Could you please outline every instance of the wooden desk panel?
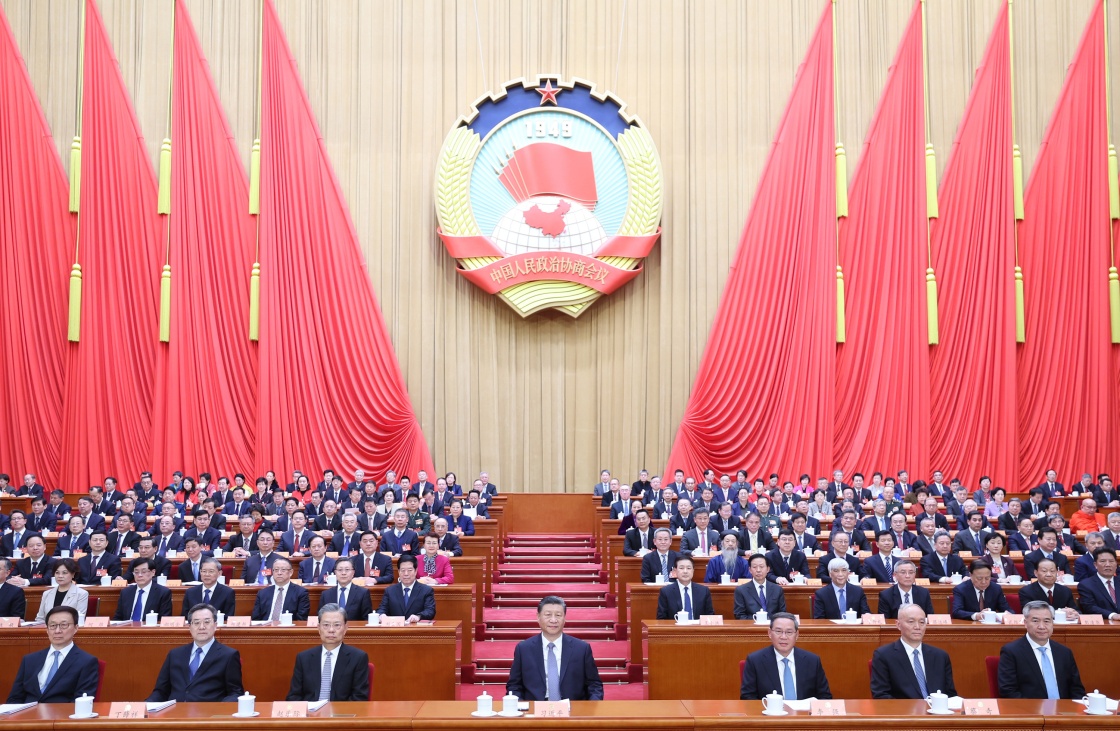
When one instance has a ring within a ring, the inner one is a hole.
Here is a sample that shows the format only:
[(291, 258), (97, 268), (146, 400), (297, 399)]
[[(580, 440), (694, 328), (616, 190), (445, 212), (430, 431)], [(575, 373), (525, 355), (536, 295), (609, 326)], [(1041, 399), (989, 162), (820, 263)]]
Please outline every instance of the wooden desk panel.
[[(352, 622), (345, 641), (367, 652), (377, 669), (373, 700), (421, 699), (455, 699), (456, 647), (463, 629), (460, 621), (439, 621), (429, 626), (367, 628), (362, 623)], [(107, 664), (100, 698), (108, 702), (143, 699), (150, 693), (167, 652), (190, 641), (189, 629), (134, 626), (79, 630), (75, 643)], [(299, 622), (295, 627), (220, 628), (217, 639), (241, 652), (244, 686), (261, 701), (282, 700), (288, 691), (296, 653), (320, 644), (318, 631)], [(28, 652), (48, 647), (46, 632), (42, 627), (0, 631), (0, 644), (29, 645)], [(0, 663), (0, 687), (10, 688), (19, 663)]]
[[(694, 729), (693, 719), (678, 700), (664, 701), (576, 701), (571, 704), (571, 717), (553, 719), (523, 718), (519, 721), (498, 716), (489, 718), (473, 718), (469, 715), (477, 707), (474, 701), (424, 703), (414, 719), (414, 729), (445, 729), (457, 731), (466, 727), (483, 731), (487, 729), (500, 729), (507, 731), (513, 723), (522, 728), (543, 729), (570, 729), (574, 727), (584, 731), (599, 729)], [(495, 708), (500, 710), (502, 697), (500, 693), (495, 700)]]
[[(391, 731), (410, 731), (416, 713), (422, 705), (422, 701), (331, 702), (305, 719), (269, 718), (271, 703), (257, 698), (256, 709), (261, 715), (251, 720), (235, 718), (229, 715), (236, 711), (236, 703), (178, 703), (144, 720), (120, 721), (104, 718), (111, 708), (109, 703), (96, 703), (93, 708), (102, 717), (94, 720), (70, 720), (67, 715), (74, 709), (70, 704), (37, 705), (40, 717), (54, 719), (54, 728), (60, 731), (89, 731), (91, 726), (98, 731), (139, 727), (193, 731), (201, 727), (211, 731), (240, 731), (248, 724), (254, 724), (272, 731), (305, 731), (311, 727), (345, 731), (357, 727)], [(33, 711), (25, 711), (14, 718), (19, 719)], [(47, 728), (39, 724), (39, 730)]]
[[(750, 652), (770, 646), (766, 628), (751, 621), (729, 620), (721, 627), (678, 626), (672, 621), (645, 621), (642, 630), (648, 641), (647, 675), (650, 699), (737, 699), (740, 687), (739, 664)], [(806, 620), (801, 623), (799, 646), (820, 655), (835, 698), (869, 698), (870, 692), (869, 661), (876, 647), (896, 641), (900, 635), (894, 626), (841, 626), (826, 620)], [(954, 681), (959, 694), (969, 698), (989, 696), (984, 656), (998, 656), (1001, 646), (1024, 635), (1023, 628), (1014, 626), (984, 626), (972, 622), (954, 621), (952, 625), (929, 626), (924, 641), (948, 651), (953, 665)], [(1114, 623), (1104, 627), (1057, 626), (1053, 639), (1073, 649), (1086, 689), (1098, 689), (1114, 698), (1120, 691), (1120, 677), (1111, 670), (1120, 649), (1120, 624)], [(682, 673), (683, 667), (706, 667), (709, 674)]]

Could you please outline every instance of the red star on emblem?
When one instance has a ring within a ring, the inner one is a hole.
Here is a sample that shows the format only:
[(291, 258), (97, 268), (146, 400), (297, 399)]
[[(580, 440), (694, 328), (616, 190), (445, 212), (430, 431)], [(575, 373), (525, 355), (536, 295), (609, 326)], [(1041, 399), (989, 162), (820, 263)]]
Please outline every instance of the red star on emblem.
[(548, 80), (544, 87), (537, 89), (538, 93), (540, 93), (542, 98), (540, 104), (542, 106), (548, 103), (555, 105), (557, 104), (556, 96), (563, 90), (559, 88), (554, 89), (551, 85), (551, 80)]

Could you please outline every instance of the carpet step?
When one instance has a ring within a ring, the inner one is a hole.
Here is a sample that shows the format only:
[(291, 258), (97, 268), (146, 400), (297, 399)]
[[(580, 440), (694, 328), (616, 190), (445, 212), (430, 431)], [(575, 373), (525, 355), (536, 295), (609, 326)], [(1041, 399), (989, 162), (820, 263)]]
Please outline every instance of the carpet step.
[[(583, 607), (592, 608), (607, 608), (615, 606), (613, 598), (602, 596), (598, 597), (590, 596), (580, 596), (572, 597), (564, 596), (565, 602), (569, 608)], [(493, 600), (494, 606), (500, 608), (536, 608), (543, 594), (538, 594), (534, 596), (508, 597)]]
[[(523, 640), (540, 633), (539, 627), (527, 627), (525, 628), (488, 628), (483, 631), (484, 638), (488, 640)], [(566, 629), (566, 633), (583, 640), (588, 641), (594, 640), (605, 641), (615, 639), (616, 635), (615, 628), (608, 628), (592, 629), (588, 628)]]
[(552, 564), (570, 563), (575, 564), (590, 564), (601, 565), (598, 554), (591, 552), (573, 552), (569, 554), (560, 554), (551, 549), (542, 549), (542, 553), (512, 553), (507, 549), (502, 556), (503, 562), (521, 564), (537, 564), (541, 563)]
[[(483, 624), (486, 628), (501, 629), (521, 629), (528, 628), (539, 632), (539, 625), (535, 618), (527, 619), (484, 618)], [(572, 632), (579, 630), (589, 630), (614, 629), (615, 621), (595, 620), (596, 619), (581, 620), (568, 617), (565, 623), (565, 631)]]
[[(504, 685), (509, 680), (509, 669), (497, 669), (491, 670), (475, 669), (473, 675), (473, 682), (481, 684), (487, 683)], [(625, 669), (599, 668), (600, 680), (605, 683), (629, 683), (629, 674)]]
[[(566, 621), (569, 626), (576, 622), (587, 621), (605, 624), (617, 622), (617, 610), (581, 608), (569, 608), (566, 617)], [(484, 620), (489, 621), (517, 620), (530, 622), (534, 624), (537, 622), (537, 614), (535, 609), (493, 609), (487, 608), (483, 614)]]
[[(510, 667), (517, 642), (513, 641), (479, 641), (474, 645), (475, 663), (489, 667)], [(598, 667), (620, 667), (625, 664), (629, 645), (625, 642), (603, 641), (593, 641), (589, 642)]]

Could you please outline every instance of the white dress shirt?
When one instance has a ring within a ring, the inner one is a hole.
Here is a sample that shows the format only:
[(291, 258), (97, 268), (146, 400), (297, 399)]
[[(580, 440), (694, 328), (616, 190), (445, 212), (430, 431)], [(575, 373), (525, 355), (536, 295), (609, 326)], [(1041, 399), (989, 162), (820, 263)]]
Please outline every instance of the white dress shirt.
[[(37, 677), (39, 688), (43, 687), (50, 669), (53, 664), (53, 654), (56, 648), (48, 647), (48, 649), (45, 662)], [(75, 643), (71, 642), (63, 648), (58, 648), (60, 654), (58, 658), (60, 669), (70, 651), (74, 646)]]
[[(788, 656), (783, 657), (775, 648), (775, 654), (779, 679), (782, 684), (782, 694), (788, 698), (797, 698), (796, 683), (796, 665), (794, 653), (791, 651)], [(789, 660), (788, 664), (794, 681), (794, 688), (786, 688), (784, 677), (785, 660)]]

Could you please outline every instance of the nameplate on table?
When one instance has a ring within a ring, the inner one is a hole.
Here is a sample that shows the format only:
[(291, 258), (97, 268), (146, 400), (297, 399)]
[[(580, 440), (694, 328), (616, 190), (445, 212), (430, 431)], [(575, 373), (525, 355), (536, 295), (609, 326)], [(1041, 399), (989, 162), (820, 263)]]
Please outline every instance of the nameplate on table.
[(115, 578), (111, 583), (111, 587), (124, 587), (128, 586), (128, 582), (122, 578)]
[(20, 625), (20, 617), (0, 617), (0, 628), (18, 628)]
[(1008, 556), (1014, 561), (1023, 559), (1023, 552), (1018, 550), (1014, 550), (1009, 552)]
[(873, 554), (869, 551), (860, 551), (856, 554), (859, 559), (864, 560), (870, 558)]
[(922, 586), (929, 586), (931, 581), (927, 578), (919, 578), (915, 580), (915, 585)]
[(168, 579), (165, 583), (166, 587), (171, 588), (182, 587), (182, 580), (176, 579)]
[(1008, 612), (1003, 615), (1003, 625), (1024, 625), (1025, 617), (1021, 614), (1015, 614)]
[(312, 615), (307, 618), (306, 623), (306, 627), (313, 628), (318, 627), (318, 616)]
[(293, 578), (289, 580), (291, 583), (296, 585), (301, 586), (303, 585), (303, 581), (297, 578)]
[(971, 559), (974, 555), (969, 551), (962, 551), (958, 553), (958, 557), (967, 562), (967, 559)]
[(85, 620), (84, 627), (89, 628), (105, 628), (109, 626), (110, 618), (106, 616), (104, 617), (89, 617), (87, 616)]
[(108, 713), (107, 718), (120, 719), (142, 719), (146, 717), (145, 703), (141, 702), (112, 702)]
[(930, 614), (927, 618), (927, 624), (932, 625), (952, 625), (952, 620), (951, 615), (947, 614)]
[(965, 716), (992, 715), (999, 715), (998, 703), (996, 699), (965, 699), (963, 702), (963, 711)]
[(810, 715), (815, 716), (839, 716), (846, 715), (845, 700), (812, 700), (810, 703)]
[(875, 587), (878, 582), (873, 578), (865, 578), (860, 580), (860, 587)]
[(181, 628), (186, 626), (186, 619), (182, 616), (165, 616), (160, 619), (160, 627)]
[(232, 616), (227, 618), (225, 624), (226, 627), (247, 627), (251, 626), (251, 616)]
[(885, 625), (885, 614), (863, 614), (861, 619), (863, 625)]
[(722, 626), (724, 623), (722, 615), (701, 615), (699, 619), (701, 626)]
[(1097, 614), (1079, 614), (1080, 624), (1085, 625), (1104, 625), (1104, 620), (1103, 615)]
[(271, 717), (276, 718), (306, 718), (308, 713), (308, 703), (305, 701), (276, 701), (272, 703), (271, 713)]
[(911, 559), (920, 559), (923, 555), (920, 550), (914, 550), (912, 549), (906, 552), (906, 556)]
[(571, 710), (570, 701), (566, 699), (559, 701), (538, 701), (534, 703), (534, 715), (539, 718), (567, 718), (571, 716)]
[(401, 627), (406, 625), (406, 618), (402, 616), (395, 616), (385, 615), (381, 617), (380, 626)]
[(822, 580), (818, 578), (810, 578), (806, 580), (806, 587), (819, 587), (823, 586)]

